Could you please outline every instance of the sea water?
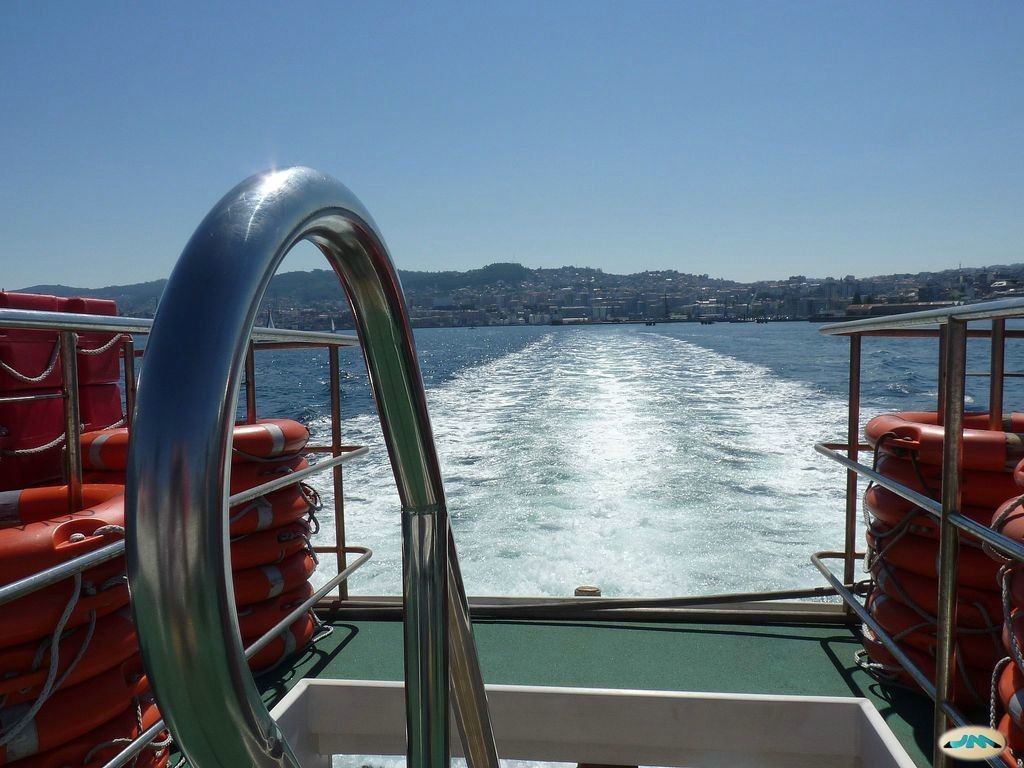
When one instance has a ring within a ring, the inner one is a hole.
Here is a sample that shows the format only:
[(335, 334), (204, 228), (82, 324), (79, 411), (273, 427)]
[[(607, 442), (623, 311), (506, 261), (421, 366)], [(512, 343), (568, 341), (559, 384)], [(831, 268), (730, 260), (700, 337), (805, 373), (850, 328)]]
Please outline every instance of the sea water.
[[(580, 584), (597, 584), (606, 596), (662, 596), (796, 588), (823, 584), (808, 558), (816, 551), (843, 548), (845, 472), (812, 449), (815, 441), (845, 439), (849, 343), (845, 338), (825, 337), (811, 323), (722, 324), (678, 324), (429, 329), (415, 334), (461, 567), (469, 594), (568, 596)], [(400, 594), (400, 505), (359, 349), (342, 351), (343, 440), (369, 446), (371, 453), (344, 466), (346, 541), (372, 548), (374, 557), (350, 579), (353, 594)], [(935, 410), (937, 345), (936, 340), (866, 338), (863, 343), (862, 421), (885, 410)], [(316, 442), (330, 442), (327, 355), (322, 351), (287, 351), (257, 356), (260, 414), (297, 418), (308, 425)], [(334, 542), (332, 482), (327, 472), (312, 481), (325, 503), (318, 542)], [(968, 378), (968, 408), (986, 407), (988, 378)], [(987, 341), (969, 344), (969, 369), (987, 369)], [(1007, 384), (1006, 410), (1022, 400), (1017, 378)], [(1022, 355), (1011, 341), (1006, 370), (1021, 370)], [(333, 556), (325, 556), (317, 577), (322, 584), (335, 571)]]

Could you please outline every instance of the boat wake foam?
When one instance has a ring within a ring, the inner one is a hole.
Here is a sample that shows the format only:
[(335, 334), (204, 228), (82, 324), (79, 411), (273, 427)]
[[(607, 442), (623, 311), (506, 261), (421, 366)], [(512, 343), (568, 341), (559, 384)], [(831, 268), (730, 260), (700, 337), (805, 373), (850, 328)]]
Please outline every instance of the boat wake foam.
[[(582, 329), (545, 335), (524, 348), (462, 371), (427, 393), (465, 580), (470, 594), (571, 595), (576, 584), (597, 583), (609, 596), (693, 594), (812, 586), (820, 581), (808, 558), (814, 550), (842, 547), (842, 473), (812, 451), (812, 442), (845, 432), (845, 403), (802, 383), (777, 377), (770, 369), (658, 333), (600, 334)], [(399, 503), (375, 414), (344, 421), (345, 440), (370, 444), (372, 454), (345, 467), (347, 535), (350, 542), (371, 546), (376, 556), (353, 579), (352, 590), (365, 594), (397, 594), (400, 590)], [(316, 483), (326, 502), (331, 502), (330, 478), (319, 476)], [(327, 419), (310, 425), (319, 438), (330, 434)], [(332, 521), (324, 514), (322, 538), (333, 540)]]

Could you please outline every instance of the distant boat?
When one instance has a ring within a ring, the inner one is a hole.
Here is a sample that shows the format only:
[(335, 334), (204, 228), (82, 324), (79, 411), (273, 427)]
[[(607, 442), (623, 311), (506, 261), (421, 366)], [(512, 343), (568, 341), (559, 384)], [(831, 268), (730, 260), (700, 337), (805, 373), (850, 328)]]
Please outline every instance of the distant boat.
[(272, 312), (272, 308), (268, 308), (268, 318), (267, 327), (272, 329), (276, 328), (274, 321)]
[(330, 329), (331, 333), (336, 332), (336, 328), (334, 318), (330, 316)]

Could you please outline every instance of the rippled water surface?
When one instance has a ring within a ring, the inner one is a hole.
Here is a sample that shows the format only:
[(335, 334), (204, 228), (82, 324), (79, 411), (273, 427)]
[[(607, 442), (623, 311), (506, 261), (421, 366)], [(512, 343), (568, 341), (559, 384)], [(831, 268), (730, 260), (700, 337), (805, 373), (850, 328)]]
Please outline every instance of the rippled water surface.
[[(842, 548), (843, 472), (811, 449), (816, 440), (841, 438), (845, 434), (848, 342), (821, 336), (815, 324), (749, 324), (432, 329), (417, 332), (417, 344), (467, 590), (473, 594), (569, 595), (579, 583), (599, 584), (607, 595), (669, 595), (812, 586), (821, 583), (808, 558), (813, 551)], [(400, 591), (399, 504), (359, 351), (344, 350), (344, 439), (371, 446), (371, 455), (345, 466), (345, 501), (348, 542), (373, 548), (375, 557), (351, 580), (353, 593), (394, 594)], [(936, 342), (868, 339), (864, 343), (864, 418), (884, 410), (934, 409)], [(321, 443), (329, 438), (326, 353), (294, 352), (269, 353), (258, 361), (261, 414), (300, 418)], [(969, 379), (971, 407), (987, 402), (987, 379)], [(985, 341), (971, 344), (971, 368), (987, 368)], [(314, 482), (329, 506), (333, 498), (328, 475)], [(334, 541), (333, 519), (324, 513), (321, 540)], [(1017, 387), (1010, 386), (1007, 403), (1020, 400)], [(1021, 370), (1011, 354), (1007, 370)]]

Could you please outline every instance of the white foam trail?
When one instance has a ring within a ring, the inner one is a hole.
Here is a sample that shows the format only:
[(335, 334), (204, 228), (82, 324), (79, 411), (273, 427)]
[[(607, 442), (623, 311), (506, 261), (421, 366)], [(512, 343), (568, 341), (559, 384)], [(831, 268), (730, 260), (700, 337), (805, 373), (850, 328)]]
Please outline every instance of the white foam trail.
[[(803, 384), (778, 378), (768, 369), (662, 334), (583, 329), (547, 334), (524, 349), (464, 371), (427, 393), (465, 580), (471, 594), (569, 595), (579, 583), (599, 584), (607, 595), (670, 595), (819, 585), (820, 577), (808, 562), (812, 551), (842, 547), (843, 476), (837, 467), (813, 452), (812, 442), (844, 432), (846, 405)], [(345, 439), (372, 445), (372, 457), (349, 464), (345, 473), (347, 540), (374, 548), (375, 558), (353, 578), (351, 590), (365, 595), (400, 592), (399, 505), (375, 414), (345, 421)], [(319, 491), (330, 501), (329, 481), (319, 478)], [(327, 420), (311, 426), (316, 433), (327, 434)], [(333, 539), (332, 526), (325, 524), (324, 538)]]

